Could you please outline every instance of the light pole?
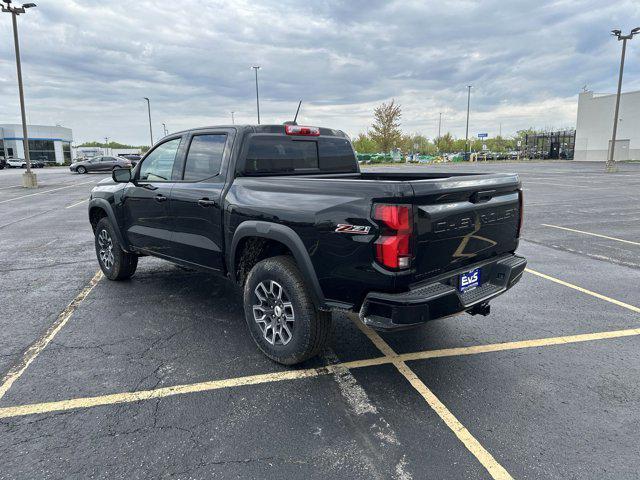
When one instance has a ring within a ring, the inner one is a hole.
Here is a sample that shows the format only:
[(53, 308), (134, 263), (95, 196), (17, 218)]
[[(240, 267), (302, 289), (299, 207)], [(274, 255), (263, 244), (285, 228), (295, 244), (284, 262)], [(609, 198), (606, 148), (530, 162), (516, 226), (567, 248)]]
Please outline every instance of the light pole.
[(234, 114), (236, 112), (232, 111), (229, 113), (231, 113), (232, 125), (235, 125)]
[(608, 173), (613, 173), (617, 171), (614, 159), (614, 154), (617, 130), (621, 92), (623, 74), (627, 40), (632, 39), (635, 34), (640, 33), (640, 27), (636, 27), (627, 35), (622, 35), (621, 30), (612, 30), (611, 34), (617, 37), (618, 41), (623, 40), (620, 67), (617, 92), (614, 115), (614, 121), (612, 134), (611, 145), (608, 158), (606, 163), (605, 170)]
[(109, 137), (105, 137), (105, 153), (103, 154), (107, 155), (109, 154), (108, 149)]
[(252, 66), (251, 68), (255, 70), (255, 77), (256, 95), (257, 115), (257, 120), (258, 126), (260, 123), (260, 116), (259, 99), (258, 78), (258, 70), (262, 67), (258, 66)]
[(23, 175), (23, 187), (30, 188), (37, 188), (37, 179), (36, 174), (31, 171), (31, 167), (26, 119), (24, 96), (22, 75), (18, 33), (17, 24), (17, 16), (26, 12), (26, 9), (36, 7), (35, 3), (26, 3), (21, 7), (11, 6), (11, 0), (1, 0), (5, 5), (1, 5), (2, 12), (11, 13), (12, 18), (17, 74), (23, 134), (23, 144), (26, 163), (26, 171)]
[(147, 102), (148, 110), (149, 126), (151, 143), (150, 146), (151, 148), (153, 145), (153, 139), (152, 126), (150, 108), (150, 99), (147, 97), (143, 97), (146, 101)]
[(466, 124), (465, 145), (465, 160), (468, 160), (467, 156), (468, 156), (469, 145), (468, 138), (469, 125), (470, 103), (470, 95), (472, 86), (468, 84), (467, 89), (468, 87), (468, 98), (467, 113)]
[(439, 146), (440, 144), (441, 130), (442, 116), (442, 112), (440, 112), (439, 115), (438, 130), (437, 145), (436, 145), (438, 153), (440, 150)]
[(164, 123), (162, 123), (163, 128), (163, 132), (164, 136), (167, 136), (168, 135), (168, 131), (166, 127), (166, 124)]

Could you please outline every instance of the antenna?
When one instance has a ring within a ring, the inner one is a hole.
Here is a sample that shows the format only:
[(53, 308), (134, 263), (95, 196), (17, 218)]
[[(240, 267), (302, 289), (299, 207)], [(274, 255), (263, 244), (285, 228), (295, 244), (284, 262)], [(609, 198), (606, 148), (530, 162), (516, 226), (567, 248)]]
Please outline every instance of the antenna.
[(300, 100), (298, 105), (296, 113), (294, 118), (293, 123), (294, 125), (298, 124), (296, 122), (297, 118), (300, 108), (302, 101), (303, 100)]

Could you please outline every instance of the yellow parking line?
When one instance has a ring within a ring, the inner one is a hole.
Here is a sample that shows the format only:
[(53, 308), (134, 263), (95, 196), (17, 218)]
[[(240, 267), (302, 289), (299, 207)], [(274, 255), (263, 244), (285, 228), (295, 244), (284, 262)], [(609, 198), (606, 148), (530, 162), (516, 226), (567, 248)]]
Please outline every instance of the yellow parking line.
[(600, 234), (580, 230), (549, 224), (541, 224), (542, 226), (578, 233), (606, 239), (620, 242), (640, 246), (640, 242), (637, 242), (618, 238)]
[(354, 322), (363, 332), (407, 380), (464, 445), (484, 467), (493, 478), (503, 480), (512, 478), (508, 472), (480, 443), (443, 403), (439, 399), (378, 334), (355, 318)]
[(527, 268), (524, 270), (532, 274), (578, 291), (606, 301), (630, 310), (636, 313), (640, 313), (640, 308), (635, 306), (606, 296), (578, 286), (543, 273)]
[(340, 368), (345, 369), (360, 368), (388, 362), (384, 357), (354, 361), (330, 365), (325, 367), (286, 371), (202, 382), (191, 384), (185, 384), (148, 390), (118, 393), (92, 397), (77, 398), (60, 401), (0, 408), (0, 418), (4, 418), (87, 408), (100, 406), (135, 402), (178, 395), (216, 390), (228, 388), (308, 378), (334, 373)]
[(473, 355), (485, 353), (549, 346), (578, 343), (599, 340), (620, 338), (634, 336), (640, 336), (640, 327), (626, 330), (609, 331), (554, 337), (526, 340), (492, 344), (478, 345), (466, 347), (458, 347), (443, 349), (408, 353), (398, 355), (398, 359), (404, 361), (411, 361), (456, 356)]
[(374, 344), (386, 354), (384, 356), (335, 364), (319, 368), (287, 371), (203, 382), (192, 384), (185, 384), (151, 390), (118, 393), (91, 397), (85, 397), (59, 401), (0, 408), (0, 418), (4, 418), (88, 408), (106, 405), (135, 402), (177, 395), (266, 383), (315, 377), (334, 373), (338, 369), (355, 369), (401, 362), (434, 358), (477, 354), (591, 341), (636, 336), (640, 336), (640, 328), (585, 334), (510, 342), (414, 352), (398, 355), (377, 335), (371, 336), (365, 332)]
[(1, 400), (13, 384), (24, 372), (40, 353), (51, 341), (69, 320), (76, 309), (89, 294), (95, 286), (103, 277), (102, 271), (98, 271), (89, 283), (60, 314), (57, 319), (41, 337), (26, 350), (20, 362), (10, 369), (8, 373), (3, 377), (0, 386), (0, 398)]
[(0, 408), (0, 418), (3, 418), (86, 408), (100, 406), (134, 402), (177, 395), (216, 390), (226, 388), (297, 379), (313, 377), (325, 373), (319, 369), (308, 369), (304, 370), (296, 370), (211, 381), (139, 391), (112, 394), (94, 397), (77, 398), (68, 400), (10, 407)]

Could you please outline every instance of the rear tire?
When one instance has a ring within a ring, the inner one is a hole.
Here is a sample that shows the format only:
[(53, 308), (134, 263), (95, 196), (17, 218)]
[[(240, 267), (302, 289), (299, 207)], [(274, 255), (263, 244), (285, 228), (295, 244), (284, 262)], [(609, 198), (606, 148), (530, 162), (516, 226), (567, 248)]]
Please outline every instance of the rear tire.
[(83, 174), (87, 173), (87, 171), (86, 167), (80, 166), (76, 168), (76, 170), (78, 174)]
[(104, 274), (108, 279), (117, 281), (130, 278), (135, 273), (138, 262), (138, 256), (127, 252), (123, 251), (110, 221), (105, 217), (100, 220), (97, 225), (95, 231), (95, 243), (96, 253), (100, 267)]
[(292, 365), (302, 362), (321, 353), (329, 338), (332, 328), (331, 312), (317, 311), (300, 272), (294, 260), (288, 256), (278, 256), (263, 260), (256, 264), (249, 273), (244, 288), (244, 306), (247, 325), (253, 339), (262, 352), (271, 359), (281, 364)]

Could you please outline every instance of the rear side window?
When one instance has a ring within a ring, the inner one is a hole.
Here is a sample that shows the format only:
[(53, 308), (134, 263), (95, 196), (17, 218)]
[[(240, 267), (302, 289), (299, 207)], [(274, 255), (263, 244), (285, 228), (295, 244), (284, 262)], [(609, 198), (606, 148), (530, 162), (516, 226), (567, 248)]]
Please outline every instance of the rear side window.
[(250, 174), (265, 173), (290, 173), (307, 170), (315, 170), (319, 169), (317, 144), (315, 141), (291, 139), (290, 137), (278, 136), (254, 136), (249, 141), (246, 158), (245, 171)]
[(320, 168), (322, 171), (335, 172), (352, 172), (356, 171), (355, 167), (356, 163), (355, 155), (351, 144), (347, 139), (341, 138), (322, 138), (319, 142)]
[(208, 134), (206, 135), (198, 135), (193, 137), (187, 155), (183, 179), (185, 180), (198, 181), (218, 175), (220, 171), (227, 135), (225, 134)]

